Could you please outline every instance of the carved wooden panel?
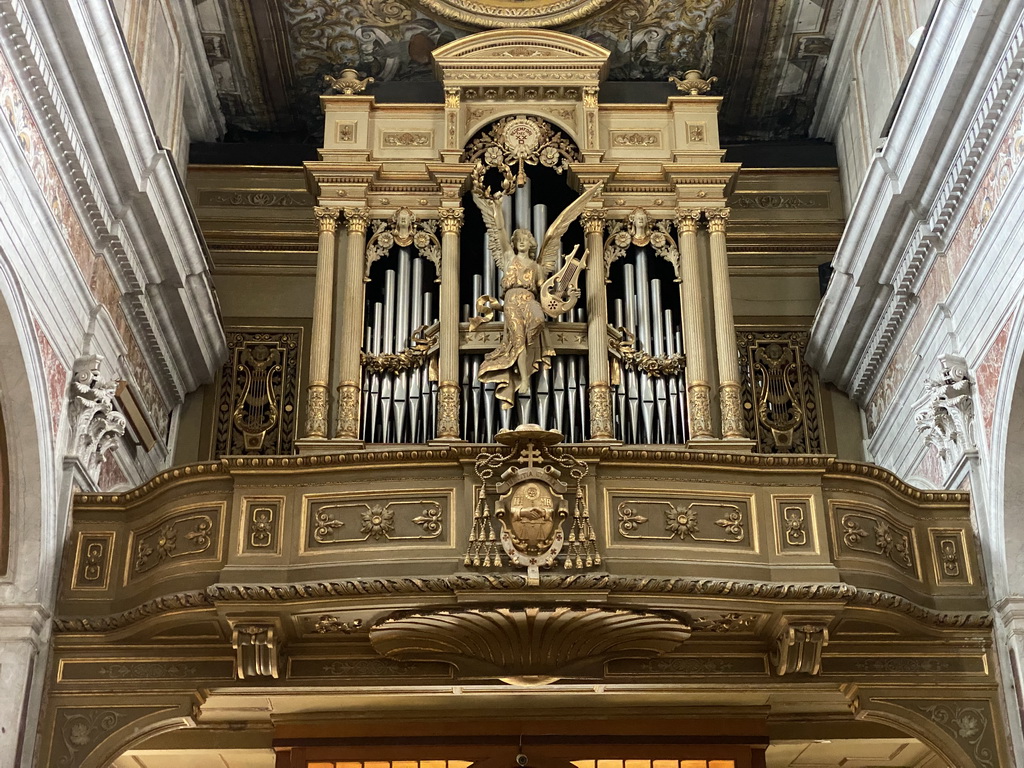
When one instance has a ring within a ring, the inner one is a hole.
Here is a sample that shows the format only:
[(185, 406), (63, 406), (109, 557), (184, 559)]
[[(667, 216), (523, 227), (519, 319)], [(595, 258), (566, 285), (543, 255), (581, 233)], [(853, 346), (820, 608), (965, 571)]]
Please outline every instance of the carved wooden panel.
[(818, 549), (811, 499), (807, 497), (789, 496), (773, 496), (774, 518), (778, 554), (794, 552), (817, 553)]
[(731, 494), (719, 497), (682, 493), (639, 493), (635, 491), (613, 491), (608, 493), (609, 530), (614, 544), (658, 542), (669, 546), (722, 546), (747, 550), (756, 549), (752, 513), (752, 499), (747, 495)]
[(229, 356), (218, 378), (218, 396), (215, 419), (213, 455), (270, 455), (291, 454), (295, 438), (297, 399), (302, 328), (228, 328), (226, 332), (228, 342)]
[(389, 546), (438, 542), (450, 545), (452, 500), (451, 491), (423, 489), (415, 491), (311, 495), (304, 498), (304, 549), (308, 552), (321, 551), (341, 546), (376, 545)]
[(115, 532), (105, 532), (93, 533), (79, 533), (77, 544), (72, 582), (72, 590), (106, 590), (109, 585), (112, 561), (112, 553), (115, 537)]
[(207, 560), (220, 558), (221, 531), (225, 505), (221, 503), (201, 505), (181, 509), (155, 523), (130, 532), (128, 543), (129, 560), (125, 582), (130, 583), (157, 569), (176, 562), (193, 562), (198, 559)]
[(280, 553), (281, 528), (285, 499), (281, 496), (266, 497), (247, 497), (243, 499), (242, 529), (240, 533), (240, 551), (244, 553)]
[(746, 430), (757, 442), (756, 451), (763, 453), (825, 453), (825, 448), (819, 423), (816, 373), (804, 362), (803, 355), (809, 335), (804, 331), (777, 332), (773, 331), (750, 331), (738, 333), (741, 362), (741, 390)]
[(950, 584), (971, 585), (974, 581), (966, 546), (965, 530), (961, 529), (929, 528), (929, 535), (936, 583), (941, 585)]
[(835, 503), (831, 508), (832, 522), (836, 556), (853, 555), (887, 563), (903, 575), (920, 580), (918, 549), (914, 530), (909, 526), (901, 523), (885, 512), (874, 508)]

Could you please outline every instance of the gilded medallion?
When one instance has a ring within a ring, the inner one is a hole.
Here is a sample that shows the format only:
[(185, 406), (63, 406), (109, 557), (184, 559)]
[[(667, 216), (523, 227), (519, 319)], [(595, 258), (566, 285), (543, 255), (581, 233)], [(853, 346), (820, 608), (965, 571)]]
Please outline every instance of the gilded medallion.
[(618, 0), (518, 0), (418, 0), (419, 5), (428, 11), (438, 14), (455, 23), (466, 26), (486, 28), (553, 27), (579, 21), (612, 4)]

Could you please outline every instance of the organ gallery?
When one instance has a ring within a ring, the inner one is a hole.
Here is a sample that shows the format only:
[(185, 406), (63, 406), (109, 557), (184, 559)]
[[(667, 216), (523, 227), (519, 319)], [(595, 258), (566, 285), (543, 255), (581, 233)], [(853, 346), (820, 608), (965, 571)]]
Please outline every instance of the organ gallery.
[[(464, 36), (432, 51), (440, 98), (420, 102), (378, 99), (365, 72), (336, 73), (322, 98), (323, 144), (299, 172), (207, 168), (189, 177), (203, 231), (226, 278), (221, 289), (230, 358), (189, 416), (198, 454), (133, 490), (77, 494), (60, 585), (42, 750), (45, 765), (100, 766), (208, 745), (254, 755), (252, 765), (459, 768), (485, 762), (608, 768), (748, 768), (790, 765), (771, 744), (885, 746), (966, 766), (1010, 765), (995, 725), (1003, 715), (993, 676), (991, 625), (967, 493), (918, 490), (877, 466), (836, 458), (850, 404), (805, 363), (807, 329), (786, 320), (786, 291), (767, 254), (806, 271), (840, 219), (836, 170), (750, 168), (726, 160), (718, 135), (724, 82), (681, 61), (670, 94), (640, 102), (607, 85), (609, 50), (578, 37), (545, 29), (501, 29)], [(243, 176), (248, 186), (275, 183), (296, 201), (266, 214), (253, 203), (225, 204)], [(270, 233), (306, 255), (294, 264), (254, 244)], [(310, 317), (286, 324), (290, 295), (310, 301)]]

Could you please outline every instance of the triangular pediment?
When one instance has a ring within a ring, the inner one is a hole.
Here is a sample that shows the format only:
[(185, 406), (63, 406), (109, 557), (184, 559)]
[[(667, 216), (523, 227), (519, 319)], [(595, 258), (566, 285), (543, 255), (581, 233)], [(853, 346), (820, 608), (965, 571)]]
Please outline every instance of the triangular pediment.
[(497, 83), (505, 85), (517, 82), (535, 82), (539, 79), (550, 79), (545, 73), (567, 73), (551, 79), (564, 79), (568, 77), (581, 84), (598, 83), (606, 74), (609, 51), (601, 46), (571, 35), (553, 31), (528, 29), (524, 30), (495, 30), (468, 36), (449, 43), (433, 52), (438, 78), (445, 82), (456, 81), (460, 84)]

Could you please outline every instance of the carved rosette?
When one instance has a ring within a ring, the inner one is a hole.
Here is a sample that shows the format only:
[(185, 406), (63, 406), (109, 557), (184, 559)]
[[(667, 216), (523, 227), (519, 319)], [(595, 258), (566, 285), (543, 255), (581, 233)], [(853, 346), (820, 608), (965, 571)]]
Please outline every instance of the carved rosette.
[(459, 439), (460, 386), (455, 382), (443, 382), (439, 384), (438, 396), (437, 426), (439, 439)]
[(360, 395), (360, 386), (353, 381), (344, 382), (338, 387), (339, 399), (336, 437), (346, 439), (358, 439)]
[(711, 415), (710, 388), (707, 384), (693, 384), (688, 387), (688, 398), (690, 435), (694, 437), (713, 437), (713, 432)]
[(723, 437), (730, 438), (745, 438), (745, 434), (740, 394), (740, 387), (738, 383), (724, 384), (720, 389), (720, 401), (722, 413), (722, 421)]
[(588, 394), (591, 420), (590, 426), (592, 439), (611, 439), (613, 435), (610, 386), (602, 382), (591, 383)]
[(617, 658), (651, 658), (673, 651), (690, 636), (690, 629), (682, 620), (673, 616), (592, 606), (488, 607), (406, 615), (390, 618), (369, 629), (370, 642), (378, 653), (397, 660), (443, 662), (456, 667), (460, 676), (470, 678), (498, 678), (512, 685), (542, 685), (564, 678), (601, 677), (605, 662)]
[(307, 390), (307, 415), (305, 429), (305, 437), (318, 438), (325, 438), (327, 434), (328, 394), (327, 387), (322, 385), (310, 385)]

